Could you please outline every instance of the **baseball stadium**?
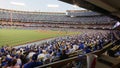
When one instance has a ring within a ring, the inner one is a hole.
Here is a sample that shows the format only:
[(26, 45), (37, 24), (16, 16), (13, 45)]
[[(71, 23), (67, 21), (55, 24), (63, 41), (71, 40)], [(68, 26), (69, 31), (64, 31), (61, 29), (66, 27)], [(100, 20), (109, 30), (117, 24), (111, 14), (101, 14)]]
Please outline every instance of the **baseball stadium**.
[(116, 0), (62, 0), (28, 0), (0, 0), (0, 68), (120, 68), (120, 14), (120, 4), (119, 6), (120, 1)]

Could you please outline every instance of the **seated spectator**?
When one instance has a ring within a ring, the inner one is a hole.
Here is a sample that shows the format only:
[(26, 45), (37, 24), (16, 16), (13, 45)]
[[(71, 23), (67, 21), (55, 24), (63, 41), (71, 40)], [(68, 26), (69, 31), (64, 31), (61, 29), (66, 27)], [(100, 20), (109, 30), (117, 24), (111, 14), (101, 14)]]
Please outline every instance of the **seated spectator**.
[(93, 52), (91, 50), (91, 49), (90, 45), (89, 47), (88, 45), (85, 50), (86, 52), (87, 53)]
[(93, 47), (93, 51), (99, 50), (98, 49), (98, 45), (96, 45)]
[(22, 62), (19, 56), (19, 55), (16, 56), (17, 64), (22, 65)]
[(60, 60), (67, 59), (68, 57), (68, 56), (65, 51), (66, 50), (63, 50), (60, 57)]
[(116, 57), (120, 56), (120, 48), (115, 54), (115, 56), (118, 56)]
[(83, 42), (79, 44), (79, 49), (84, 49), (85, 45)]
[(32, 61), (29, 62), (23, 65), (25, 66), (22, 68), (33, 68), (39, 66), (44, 64), (42, 62), (38, 62), (37, 60), (37, 56), (39, 55), (35, 54), (32, 56)]
[[(16, 59), (12, 59), (14, 60), (8, 62), (8, 65), (5, 66), (5, 68), (20, 68), (20, 66), (21, 65), (17, 64), (17, 60)], [(11, 63), (10, 64), (10, 62), (11, 62)]]

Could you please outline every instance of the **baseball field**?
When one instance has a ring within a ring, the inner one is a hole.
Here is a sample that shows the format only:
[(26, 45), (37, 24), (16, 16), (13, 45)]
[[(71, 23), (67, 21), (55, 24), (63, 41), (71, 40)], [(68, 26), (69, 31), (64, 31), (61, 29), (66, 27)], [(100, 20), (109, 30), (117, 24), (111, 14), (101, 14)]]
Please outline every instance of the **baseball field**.
[(11, 46), (15, 46), (28, 43), (36, 41), (44, 40), (50, 38), (61, 36), (71, 35), (76, 34), (78, 34), (78, 32), (67, 32), (69, 31), (65, 32), (67, 31), (62, 31), (48, 30), (27, 30), (13, 29), (0, 29), (0, 47), (6, 45)]

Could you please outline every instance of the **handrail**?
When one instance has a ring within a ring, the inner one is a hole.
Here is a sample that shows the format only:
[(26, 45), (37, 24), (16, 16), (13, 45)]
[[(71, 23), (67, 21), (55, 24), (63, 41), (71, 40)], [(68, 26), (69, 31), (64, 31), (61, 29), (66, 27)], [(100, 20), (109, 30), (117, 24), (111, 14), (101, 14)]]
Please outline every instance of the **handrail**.
[[(78, 50), (72, 53), (68, 54), (70, 56), (68, 57), (73, 57), (83, 53), (83, 51), (82, 50)], [(106, 45), (110, 43), (108, 42), (107, 42), (102, 45), (105, 47), (104, 45)]]
[(117, 45), (112, 48), (110, 49), (114, 51), (115, 51), (120, 48), (120, 45)]
[(83, 53), (83, 51), (82, 50), (78, 50), (72, 53), (68, 54), (69, 57), (73, 57)]
[[(74, 60), (75, 61), (76, 60), (80, 60), (82, 58), (78, 56), (76, 56), (74, 57), (62, 60), (55, 62), (44, 65), (36, 67), (34, 68), (44, 68), (49, 67), (54, 68), (58, 68), (62, 66), (67, 64), (68, 63), (72, 62)], [(85, 55), (81, 56), (83, 57), (87, 56)]]
[(93, 54), (95, 54), (99, 56), (102, 54), (107, 50), (115, 46), (110, 46), (112, 45), (117, 41), (114, 41), (112, 42), (107, 45), (102, 48), (104, 49), (98, 50), (93, 52)]

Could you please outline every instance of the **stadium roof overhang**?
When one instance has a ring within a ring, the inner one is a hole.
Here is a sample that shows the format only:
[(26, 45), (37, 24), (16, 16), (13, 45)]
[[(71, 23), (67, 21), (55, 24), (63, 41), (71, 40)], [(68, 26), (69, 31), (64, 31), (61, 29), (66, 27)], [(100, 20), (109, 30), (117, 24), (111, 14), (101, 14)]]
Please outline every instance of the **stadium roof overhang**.
[(120, 21), (120, 1), (118, 0), (59, 0), (70, 4), (81, 6), (79, 7), (81, 7), (85, 8), (89, 10), (91, 10), (105, 14), (119, 21)]

